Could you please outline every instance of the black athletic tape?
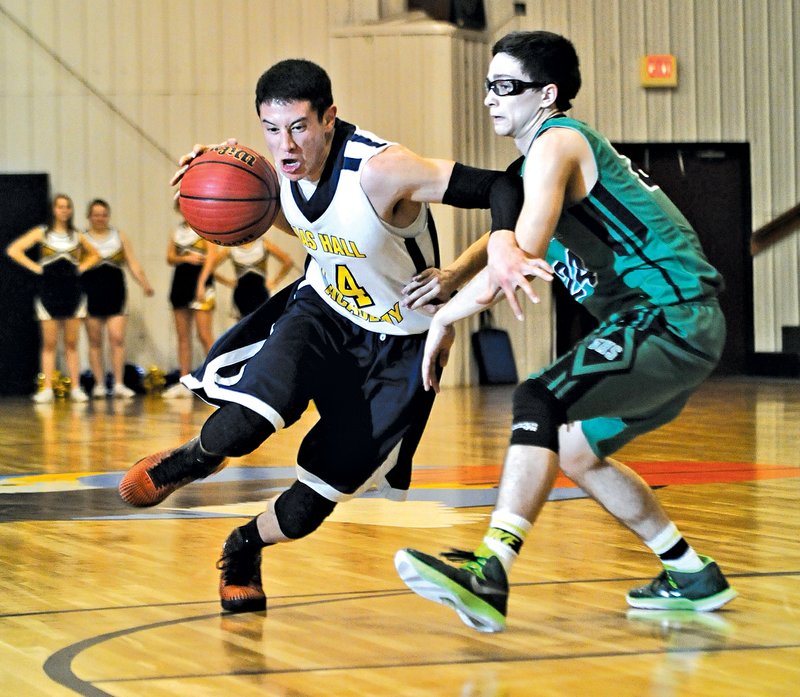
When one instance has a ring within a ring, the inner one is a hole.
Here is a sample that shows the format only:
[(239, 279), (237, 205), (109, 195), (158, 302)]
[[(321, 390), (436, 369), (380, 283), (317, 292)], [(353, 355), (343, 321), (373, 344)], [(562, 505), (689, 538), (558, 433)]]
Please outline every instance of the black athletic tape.
[(560, 425), (566, 422), (565, 410), (560, 403), (544, 385), (536, 380), (528, 379), (516, 388), (513, 395), (513, 413), (512, 432), (510, 441), (512, 445), (525, 445), (541, 447), (559, 453), (558, 433)]
[(336, 503), (325, 498), (303, 483), (295, 481), (290, 488), (285, 491), (275, 500), (274, 509), (280, 530), (288, 539), (299, 539), (311, 533), (318, 528), (321, 524), (335, 508)]

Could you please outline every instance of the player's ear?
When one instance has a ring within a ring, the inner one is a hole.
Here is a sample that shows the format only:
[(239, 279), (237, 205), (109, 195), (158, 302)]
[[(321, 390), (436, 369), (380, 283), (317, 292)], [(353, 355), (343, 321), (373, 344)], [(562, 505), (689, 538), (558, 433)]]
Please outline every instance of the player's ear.
[(324, 126), (326, 130), (332, 129), (334, 126), (337, 112), (337, 108), (335, 104), (332, 105), (324, 112), (322, 121)]
[(555, 104), (558, 96), (558, 86), (553, 83), (549, 83), (542, 88), (542, 99), (541, 106), (548, 107)]

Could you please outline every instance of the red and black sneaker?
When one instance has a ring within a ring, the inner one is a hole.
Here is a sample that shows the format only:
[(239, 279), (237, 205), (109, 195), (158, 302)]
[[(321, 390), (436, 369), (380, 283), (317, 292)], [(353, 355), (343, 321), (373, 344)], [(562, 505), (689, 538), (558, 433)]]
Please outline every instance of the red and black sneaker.
[(217, 563), (217, 567), (221, 572), (219, 588), (222, 609), (229, 613), (265, 611), (267, 599), (262, 587), (261, 574), (261, 547), (246, 543), (240, 528), (236, 528), (225, 541), (221, 557)]
[(125, 475), (119, 485), (119, 493), (122, 499), (130, 505), (138, 507), (150, 507), (160, 503), (176, 490), (197, 479), (204, 478), (219, 471), (225, 466), (226, 458), (205, 453), (199, 443), (199, 438), (196, 438), (175, 449), (157, 452), (138, 461)]

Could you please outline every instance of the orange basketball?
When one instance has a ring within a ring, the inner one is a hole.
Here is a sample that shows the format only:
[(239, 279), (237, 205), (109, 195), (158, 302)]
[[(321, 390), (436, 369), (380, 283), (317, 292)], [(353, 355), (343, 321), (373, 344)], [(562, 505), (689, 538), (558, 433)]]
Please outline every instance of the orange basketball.
[(189, 226), (200, 236), (216, 244), (224, 246), (236, 246), (255, 240), (265, 233), (273, 223), (280, 207), (278, 177), (272, 165), (263, 156), (251, 149), (240, 145), (222, 145), (204, 152), (191, 162), (180, 183), (179, 202), (180, 210)]

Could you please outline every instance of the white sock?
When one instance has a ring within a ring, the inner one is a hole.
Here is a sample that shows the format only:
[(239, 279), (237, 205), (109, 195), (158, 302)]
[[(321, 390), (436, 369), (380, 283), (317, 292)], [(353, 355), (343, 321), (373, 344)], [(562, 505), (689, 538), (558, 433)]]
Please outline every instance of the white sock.
[(644, 542), (661, 560), (666, 569), (684, 572), (696, 572), (702, 570), (705, 564), (692, 547), (687, 543), (678, 530), (674, 523), (670, 522), (668, 526), (649, 541)]
[(524, 518), (506, 510), (493, 512), (490, 520), (490, 524), (481, 545), (476, 552), (479, 556), (489, 556), (481, 553), (481, 548), (485, 548), (489, 555), (497, 556), (508, 575), (531, 528), (531, 523)]

